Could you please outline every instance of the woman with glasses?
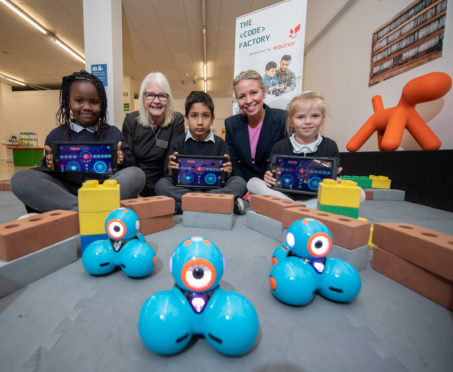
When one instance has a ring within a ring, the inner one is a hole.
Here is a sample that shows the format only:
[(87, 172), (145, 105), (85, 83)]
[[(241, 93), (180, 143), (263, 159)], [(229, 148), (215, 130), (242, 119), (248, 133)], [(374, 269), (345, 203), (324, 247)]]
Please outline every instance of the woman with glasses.
[(122, 132), (128, 143), (129, 147), (133, 154), (137, 164), (146, 174), (146, 184), (141, 193), (142, 196), (149, 196), (154, 195), (154, 185), (163, 175), (164, 160), (166, 156), (167, 150), (172, 140), (178, 136), (184, 133), (184, 118), (182, 114), (174, 110), (173, 99), (168, 81), (162, 73), (158, 72), (152, 72), (146, 76), (141, 84), (139, 94), (139, 111), (127, 114), (122, 128)]

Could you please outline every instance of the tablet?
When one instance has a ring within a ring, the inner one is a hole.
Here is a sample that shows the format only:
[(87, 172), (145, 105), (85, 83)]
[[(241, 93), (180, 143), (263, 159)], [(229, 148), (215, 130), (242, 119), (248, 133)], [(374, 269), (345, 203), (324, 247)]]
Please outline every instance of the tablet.
[(52, 146), (55, 170), (62, 172), (80, 172), (111, 175), (117, 170), (116, 142), (54, 142)]
[(229, 160), (222, 156), (199, 156), (177, 155), (178, 169), (174, 174), (175, 185), (180, 186), (194, 188), (203, 188), (207, 189), (216, 188), (220, 188), (224, 186), (225, 179), (225, 175), (221, 168), (224, 163)]
[(273, 155), (271, 159), (271, 166), (270, 170), (276, 179), (275, 189), (290, 193), (296, 193), (310, 195), (316, 195), (318, 190), (318, 185), (324, 178), (336, 179), (337, 175), (338, 159), (333, 157), (313, 157), (297, 156)]

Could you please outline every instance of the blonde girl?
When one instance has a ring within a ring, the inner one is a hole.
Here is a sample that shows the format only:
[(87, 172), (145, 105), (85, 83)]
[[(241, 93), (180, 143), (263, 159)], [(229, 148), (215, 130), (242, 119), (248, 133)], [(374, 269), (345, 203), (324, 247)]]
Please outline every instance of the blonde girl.
[[(293, 98), (288, 106), (288, 116), (286, 124), (286, 129), (289, 137), (279, 141), (272, 147), (271, 156), (275, 154), (284, 155), (292, 155), (316, 157), (336, 157), (339, 165), (340, 159), (338, 147), (335, 141), (320, 134), (326, 115), (326, 104), (324, 98), (317, 93), (312, 91), (307, 91)], [(291, 196), (283, 192), (273, 189), (276, 180), (268, 169), (265, 174), (263, 179), (255, 177), (250, 179), (247, 184), (247, 188), (251, 194), (272, 195), (291, 200), (301, 200), (310, 208), (316, 208), (316, 199), (309, 200), (311, 196), (291, 194)]]

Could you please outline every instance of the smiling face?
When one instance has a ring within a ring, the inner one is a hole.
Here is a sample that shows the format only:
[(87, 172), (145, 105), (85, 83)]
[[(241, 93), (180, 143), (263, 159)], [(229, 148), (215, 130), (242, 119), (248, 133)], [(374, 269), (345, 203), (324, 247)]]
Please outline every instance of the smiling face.
[[(165, 114), (167, 109), (168, 104), (168, 100), (162, 101), (159, 99), (158, 95), (166, 95), (167, 93), (157, 84), (153, 82), (149, 82), (146, 87), (144, 97), (143, 96), (145, 110), (148, 112), (150, 120), (152, 124), (159, 125), (163, 123), (165, 118)], [(146, 95), (150, 93), (155, 95), (154, 99), (150, 100), (145, 97)]]
[(94, 84), (88, 81), (82, 81), (76, 81), (71, 84), (69, 92), (69, 103), (72, 116), (77, 124), (85, 128), (91, 126), (99, 119), (101, 111), (101, 100)]
[(204, 141), (210, 132), (210, 128), (213, 123), (214, 119), (210, 109), (203, 103), (194, 103), (191, 107), (188, 114), (186, 118), (188, 122), (189, 129), (193, 137), (198, 141)]
[(290, 61), (285, 60), (281, 60), (280, 65), (280, 71), (285, 72), (286, 72), (290, 64)]
[(291, 127), (293, 128), (296, 141), (303, 144), (307, 144), (315, 141), (317, 138), (325, 117), (321, 109), (316, 100), (305, 100), (298, 105), (291, 118)]
[(239, 82), (235, 87), (235, 93), (238, 104), (241, 110), (250, 118), (257, 117), (264, 115), (263, 101), (265, 97), (265, 92), (261, 89), (258, 81), (253, 79), (246, 79)]

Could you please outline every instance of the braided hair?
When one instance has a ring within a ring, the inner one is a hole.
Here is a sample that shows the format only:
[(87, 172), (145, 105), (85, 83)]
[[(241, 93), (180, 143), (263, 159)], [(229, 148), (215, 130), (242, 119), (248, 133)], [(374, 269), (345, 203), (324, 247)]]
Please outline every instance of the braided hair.
[(107, 119), (107, 99), (104, 86), (100, 79), (84, 70), (79, 71), (81, 72), (75, 72), (71, 75), (65, 76), (63, 77), (60, 91), (59, 103), (60, 103), (56, 116), (57, 122), (60, 125), (65, 127), (69, 136), (71, 132), (69, 123), (71, 119), (70, 98), (70, 88), (73, 83), (77, 81), (88, 81), (94, 85), (100, 98), (101, 104), (101, 108), (100, 115), (96, 123), (97, 126), (95, 134), (97, 140), (102, 140), (108, 126)]

